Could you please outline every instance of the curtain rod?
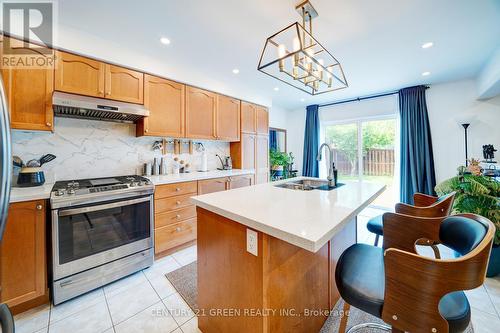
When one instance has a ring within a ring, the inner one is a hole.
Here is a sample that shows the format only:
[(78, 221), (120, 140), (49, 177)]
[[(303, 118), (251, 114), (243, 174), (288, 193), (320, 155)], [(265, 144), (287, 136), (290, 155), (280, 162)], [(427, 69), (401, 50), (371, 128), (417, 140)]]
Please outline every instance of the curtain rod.
[[(382, 93), (374, 95), (364, 96), (340, 101), (322, 104), (318, 105), (320, 107), (325, 107), (330, 106), (347, 103), (352, 102), (365, 100), (382, 97), (393, 95), (399, 93), (399, 90), (395, 90), (390, 92)], [(430, 86), (425, 86), (426, 89), (430, 88), (428, 87)]]

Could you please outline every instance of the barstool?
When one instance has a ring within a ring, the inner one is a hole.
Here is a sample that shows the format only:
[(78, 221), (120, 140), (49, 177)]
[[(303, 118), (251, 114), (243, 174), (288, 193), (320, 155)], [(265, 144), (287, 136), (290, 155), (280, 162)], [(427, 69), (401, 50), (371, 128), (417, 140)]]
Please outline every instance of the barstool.
[[(394, 332), (411, 332), (454, 333), (463, 332), (470, 323), (471, 312), (469, 303), (463, 291), (477, 288), (483, 284), (495, 230), (493, 223), (484, 217), (472, 214), (463, 214), (436, 218), (416, 217), (386, 212), (383, 216), (384, 235), (383, 248), (364, 244), (355, 244), (348, 248), (339, 258), (335, 272), (336, 284), (340, 294), (347, 304), (378, 317), (391, 326), (367, 323), (356, 325), (349, 329), (348, 333), (352, 333), (363, 327), (380, 328)], [(415, 243), (420, 239), (427, 239), (444, 244), (459, 253), (461, 257), (452, 259), (442, 260), (417, 255)], [(343, 317), (340, 327), (345, 327), (347, 318)]]
[[(423, 217), (437, 217), (448, 216), (450, 213), (454, 202), (455, 192), (453, 192), (446, 195), (439, 197), (430, 196), (425, 194), (419, 193), (414, 193), (414, 206), (402, 203), (395, 204), (395, 212), (398, 213), (412, 216)], [(376, 235), (374, 246), (378, 246), (379, 237), (383, 235), (383, 230), (382, 215), (378, 215), (370, 219), (367, 224), (367, 229)], [(436, 253), (438, 247), (433, 247), (434, 252)]]

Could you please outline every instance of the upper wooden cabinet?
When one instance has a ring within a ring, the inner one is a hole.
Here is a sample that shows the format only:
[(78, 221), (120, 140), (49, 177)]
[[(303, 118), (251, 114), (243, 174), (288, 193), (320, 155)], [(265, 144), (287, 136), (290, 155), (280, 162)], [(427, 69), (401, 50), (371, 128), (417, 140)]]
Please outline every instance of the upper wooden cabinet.
[(216, 128), (217, 94), (204, 90), (188, 86), (186, 87), (186, 129), (185, 136), (189, 138), (208, 139), (212, 140), (216, 139)]
[(17, 312), (48, 302), (46, 249), (45, 200), (38, 200), (10, 204), (6, 228), (0, 249), (0, 283), (2, 287), (0, 301), (14, 307), (13, 312)]
[(143, 73), (112, 65), (84, 57), (59, 51), (56, 53), (57, 63), (55, 73), (55, 90), (89, 96), (96, 97), (102, 97), (132, 103), (143, 104), (143, 87), (144, 75)]
[(149, 117), (145, 117), (137, 123), (137, 136), (143, 136), (184, 137), (185, 103), (185, 85), (146, 74), (144, 78), (144, 104), (150, 113)]
[(217, 139), (227, 141), (240, 141), (240, 100), (225, 96), (221, 95), (218, 95), (217, 111), (216, 122), (216, 135)]
[(257, 106), (253, 104), (246, 102), (241, 101), (241, 131), (245, 133), (256, 133), (257, 130), (256, 125), (256, 120)]
[(263, 134), (268, 135), (269, 133), (269, 115), (267, 109), (263, 107), (260, 106), (256, 108), (256, 130), (258, 134)]
[[(4, 83), (5, 93), (10, 114), (11, 128), (27, 130), (53, 131), (53, 126), (52, 95), (54, 84), (54, 68), (35, 69), (2, 67), (1, 73)], [(47, 57), (52, 55), (46, 55), (25, 47), (22, 52), (29, 52), (36, 56), (42, 56)]]
[(55, 90), (95, 97), (105, 97), (105, 64), (101, 62), (84, 57), (58, 51), (56, 55), (55, 86)]
[(121, 67), (108, 64), (105, 64), (105, 98), (122, 101), (139, 104), (143, 104), (143, 86), (144, 74), (140, 72), (135, 71)]

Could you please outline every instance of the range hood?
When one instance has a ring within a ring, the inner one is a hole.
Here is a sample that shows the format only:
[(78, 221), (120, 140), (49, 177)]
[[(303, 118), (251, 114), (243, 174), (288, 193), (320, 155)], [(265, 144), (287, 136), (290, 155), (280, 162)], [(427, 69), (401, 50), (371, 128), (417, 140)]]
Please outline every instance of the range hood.
[(53, 95), (52, 103), (55, 116), (75, 118), (91, 119), (98, 120), (129, 123), (133, 123), (140, 119), (149, 115), (149, 111), (141, 105), (85, 96), (59, 92), (55, 91)]

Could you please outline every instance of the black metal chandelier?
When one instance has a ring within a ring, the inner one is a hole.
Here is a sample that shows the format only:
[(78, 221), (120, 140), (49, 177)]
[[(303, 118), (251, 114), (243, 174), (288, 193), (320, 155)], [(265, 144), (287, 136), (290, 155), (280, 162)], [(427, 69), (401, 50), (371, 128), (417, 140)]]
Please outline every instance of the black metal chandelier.
[[(318, 16), (317, 12), (308, 0), (297, 5), (296, 10), (302, 15), (302, 24), (296, 22), (267, 38), (266, 42), (259, 61), (258, 70), (294, 87), (310, 94), (315, 95), (340, 89), (347, 88), (348, 84), (341, 65), (338, 60), (315, 39), (312, 34), (312, 19)], [(310, 25), (306, 29), (306, 23)]]

